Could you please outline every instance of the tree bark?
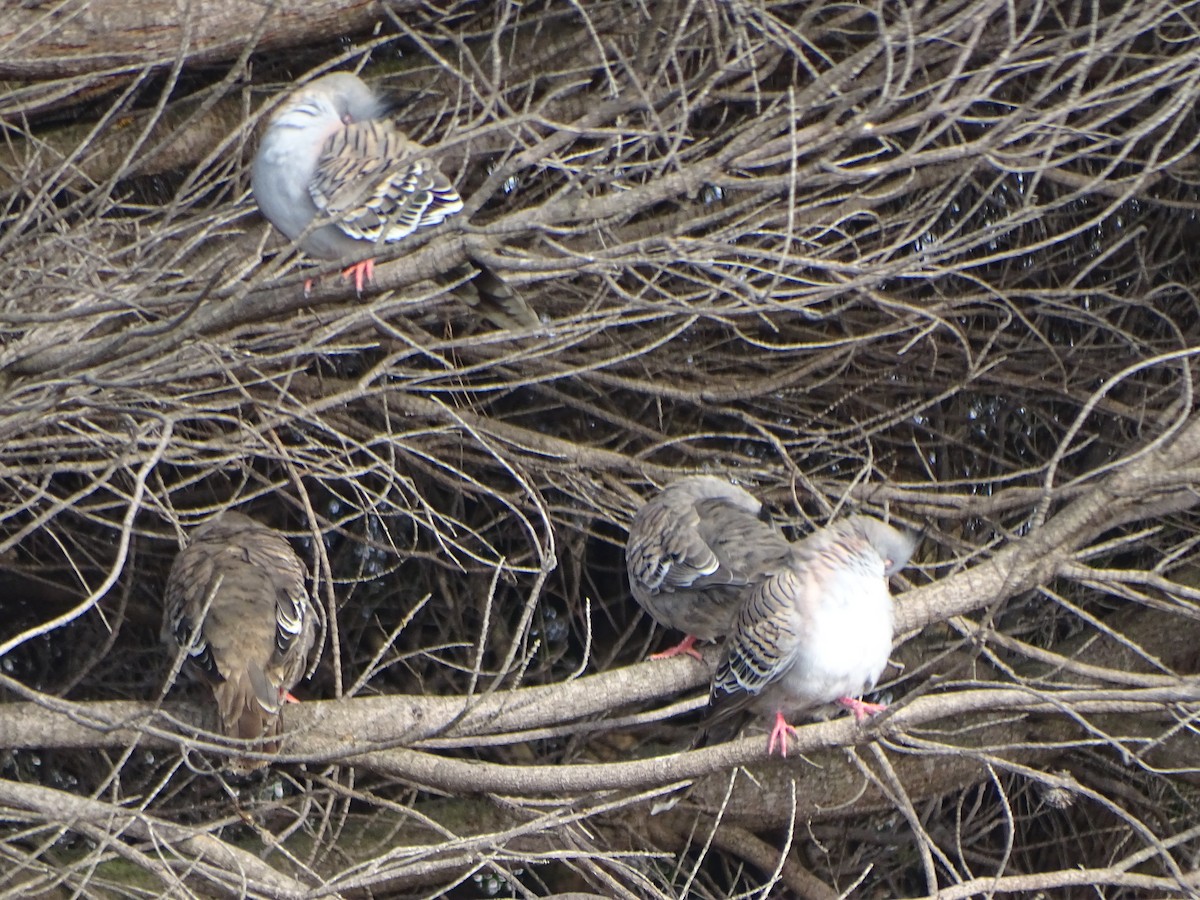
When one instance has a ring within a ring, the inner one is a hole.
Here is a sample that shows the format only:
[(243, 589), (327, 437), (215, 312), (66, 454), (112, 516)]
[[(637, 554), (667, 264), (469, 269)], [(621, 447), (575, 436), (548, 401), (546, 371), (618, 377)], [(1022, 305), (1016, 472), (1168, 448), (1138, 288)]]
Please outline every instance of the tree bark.
[[(262, 53), (368, 30), (385, 16), (381, 0), (275, 0), (267, 4), (252, 4), (230, 0), (158, 2), (152, 0), (68, 0), (64, 3), (43, 2), (7, 4), (0, 26), (0, 77), (23, 80), (62, 78), (103, 73), (109, 75), (181, 63), (191, 64), (235, 58), (249, 47)], [(389, 0), (387, 6), (400, 15), (422, 5), (416, 0)]]

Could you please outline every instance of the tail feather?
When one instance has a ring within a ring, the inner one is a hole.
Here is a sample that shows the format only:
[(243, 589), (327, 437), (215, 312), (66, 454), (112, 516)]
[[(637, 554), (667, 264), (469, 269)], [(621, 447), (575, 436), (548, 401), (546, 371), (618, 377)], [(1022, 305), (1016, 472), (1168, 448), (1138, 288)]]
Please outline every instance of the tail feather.
[[(279, 713), (279, 693), (277, 688), (273, 688), (260, 668), (253, 665), (246, 671), (232, 675), (214, 687), (222, 729), (227, 736), (249, 741), (262, 741), (261, 747), (256, 748), (265, 753), (277, 752), (279, 748), (278, 736), (281, 728)], [(261, 760), (237, 759), (232, 762), (236, 768), (247, 771), (263, 766), (267, 763)]]
[(691, 750), (728, 742), (736, 738), (744, 726), (747, 718), (746, 704), (733, 704), (716, 706), (710, 701), (709, 712), (691, 744)]
[(470, 280), (468, 288), (460, 295), (464, 301), (497, 326), (511, 330), (539, 327), (542, 323), (537, 315), (514, 289), (490, 269), (472, 259), (472, 264), (479, 270)]

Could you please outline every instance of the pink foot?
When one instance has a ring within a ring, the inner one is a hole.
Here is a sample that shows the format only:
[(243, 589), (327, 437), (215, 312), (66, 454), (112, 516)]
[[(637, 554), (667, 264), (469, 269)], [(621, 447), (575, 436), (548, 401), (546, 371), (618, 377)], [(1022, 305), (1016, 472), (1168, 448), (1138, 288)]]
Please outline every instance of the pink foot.
[(774, 725), (770, 734), (768, 746), (768, 757), (772, 754), (778, 742), (781, 757), (786, 758), (787, 754), (788, 736), (797, 734), (797, 729), (786, 722), (782, 711), (777, 711)]
[(843, 697), (836, 700), (839, 704), (848, 709), (854, 714), (856, 721), (861, 722), (869, 716), (878, 714), (887, 709), (886, 704), (878, 704), (865, 702), (860, 699), (849, 697)]
[(302, 702), (297, 698), (290, 692), (284, 692), (282, 699), (286, 703), (298, 704)]
[(689, 634), (677, 645), (649, 656), (653, 660), (670, 658), (684, 654), (689, 655), (702, 662), (702, 654), (693, 647), (697, 640), (696, 636)]
[(368, 283), (373, 279), (374, 267), (374, 259), (368, 259), (349, 267), (342, 272), (342, 277), (353, 282), (357, 293), (361, 295), (363, 286)]

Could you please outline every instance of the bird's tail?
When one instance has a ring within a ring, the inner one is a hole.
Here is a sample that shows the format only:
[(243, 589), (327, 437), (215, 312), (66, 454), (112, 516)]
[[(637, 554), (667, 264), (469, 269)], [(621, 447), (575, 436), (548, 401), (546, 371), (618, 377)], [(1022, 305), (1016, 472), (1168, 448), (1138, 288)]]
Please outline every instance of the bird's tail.
[(734, 739), (744, 727), (750, 698), (730, 695), (714, 683), (710, 693), (709, 702), (702, 725), (692, 743), (692, 749), (724, 743)]
[(741, 731), (744, 724), (745, 718), (741, 709), (723, 712), (727, 713), (713, 717), (706, 720), (693, 739), (690, 749), (697, 749), (729, 742), (737, 737)]
[(481, 315), (499, 327), (511, 330), (539, 327), (542, 323), (536, 314), (516, 290), (488, 267), (473, 258), (470, 263), (479, 271), (470, 279), (468, 288), (460, 296)]
[[(214, 687), (223, 731), (227, 736), (249, 741), (262, 741), (261, 746), (254, 748), (266, 753), (278, 752), (279, 747), (278, 736), (280, 732), (280, 692), (258, 665), (251, 663), (245, 671), (232, 674)], [(233, 759), (231, 766), (245, 772), (266, 765), (263, 760)]]

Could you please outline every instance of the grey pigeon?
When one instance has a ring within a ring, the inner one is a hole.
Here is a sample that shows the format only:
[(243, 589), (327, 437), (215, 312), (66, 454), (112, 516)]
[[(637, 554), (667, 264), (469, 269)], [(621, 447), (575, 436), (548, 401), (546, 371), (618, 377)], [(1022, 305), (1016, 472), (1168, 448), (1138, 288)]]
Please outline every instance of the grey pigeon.
[(916, 546), (916, 537), (870, 517), (855, 515), (833, 523), (794, 545), (795, 554), (790, 564), (748, 589), (712, 683), (712, 703), (715, 708), (728, 701), (725, 715), (748, 705), (776, 714), (768, 745), (768, 755), (779, 745), (781, 756), (786, 756), (788, 736), (795, 733), (784, 714), (836, 702), (852, 711), (858, 721), (885, 708), (881, 705), (862, 702), (861, 696), (873, 689), (888, 661), (893, 638), (893, 604), (887, 579), (907, 564)]
[(633, 596), (660, 625), (686, 632), (683, 642), (650, 658), (666, 658), (684, 653), (701, 658), (693, 646), (697, 639), (712, 640), (730, 632), (744, 588), (784, 565), (791, 558), (792, 546), (765, 517), (762, 503), (744, 489), (714, 476), (689, 476), (666, 487), (639, 510), (631, 524), (626, 549), (627, 570)]
[[(253, 162), (251, 179), (253, 195), (264, 216), (289, 239), (298, 239), (318, 215), (327, 220), (308, 231), (299, 244), (309, 255), (325, 259), (359, 258), (370, 247), (402, 240), (418, 228), (435, 225), (463, 208), (461, 197), (420, 145), (410, 140), (384, 117), (384, 104), (360, 78), (348, 73), (333, 73), (297, 88), (272, 116)], [(359, 293), (373, 274), (373, 258), (349, 266), (342, 275), (353, 280)]]
[(225, 734), (247, 740), (278, 735), (281, 702), (292, 699), (289, 692), (305, 672), (315, 635), (317, 615), (306, 588), (306, 568), (279, 533), (240, 513), (227, 512), (194, 531), (186, 548), (175, 557), (166, 586), (162, 636), (173, 654), (185, 647), (187, 671), (210, 685), (216, 698), (221, 726)]

